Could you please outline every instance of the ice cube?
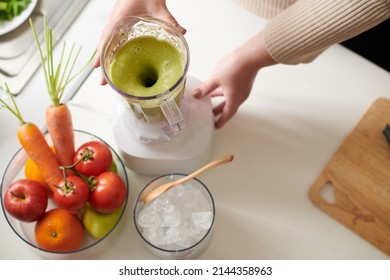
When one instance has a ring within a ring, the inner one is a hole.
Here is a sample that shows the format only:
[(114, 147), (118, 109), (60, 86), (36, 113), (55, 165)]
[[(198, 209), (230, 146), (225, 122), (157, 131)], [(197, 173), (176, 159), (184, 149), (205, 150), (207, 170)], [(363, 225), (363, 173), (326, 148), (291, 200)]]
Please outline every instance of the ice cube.
[(170, 207), (168, 207), (162, 211), (161, 215), (162, 217), (162, 226), (173, 227), (177, 227), (181, 224), (182, 220), (182, 216), (180, 212), (174, 205), (170, 205)]
[(167, 196), (166, 193), (163, 193), (157, 198), (153, 200), (149, 203), (145, 205), (145, 208), (149, 208), (152, 209), (157, 212), (157, 213), (161, 211), (165, 208), (167, 204), (170, 204), (169, 200), (167, 200)]
[(210, 211), (204, 211), (202, 212), (195, 212), (191, 213), (192, 222), (195, 228), (199, 229), (208, 230), (211, 226), (213, 217), (213, 213)]
[(154, 211), (146, 211), (149, 210), (143, 211), (144, 209), (140, 211), (138, 219), (138, 222), (141, 227), (147, 227), (145, 228), (155, 227), (159, 227), (162, 225), (162, 221), (159, 215)]
[(162, 205), (161, 210), (164, 213), (168, 214), (172, 213), (176, 210), (174, 204), (171, 203), (171, 201), (166, 201), (166, 203)]
[(152, 244), (156, 246), (160, 246), (164, 245), (164, 232), (163, 228), (159, 227), (150, 227), (148, 228), (143, 228), (142, 230), (142, 234), (144, 237), (146, 239)]
[(184, 183), (186, 184), (182, 184), (170, 189), (167, 193), (171, 202), (176, 205), (177, 208), (182, 209), (180, 210), (185, 209), (192, 208), (194, 204), (195, 197), (193, 193), (193, 185), (192, 185), (188, 183)]
[(182, 242), (183, 234), (182, 235), (183, 230), (179, 228), (175, 227), (169, 227), (166, 231), (164, 237), (164, 241), (166, 245), (179, 244), (179, 246)]

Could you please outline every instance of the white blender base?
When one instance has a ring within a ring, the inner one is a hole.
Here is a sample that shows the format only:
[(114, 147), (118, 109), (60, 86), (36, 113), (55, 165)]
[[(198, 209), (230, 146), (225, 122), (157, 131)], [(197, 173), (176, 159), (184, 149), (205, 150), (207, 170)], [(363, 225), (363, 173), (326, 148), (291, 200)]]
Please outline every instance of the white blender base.
[(129, 130), (130, 128), (126, 125), (122, 114), (117, 115), (113, 125), (113, 131), (121, 157), (127, 167), (137, 173), (148, 175), (161, 175), (171, 173), (191, 173), (208, 162), (210, 159), (212, 147), (212, 136), (214, 129), (214, 123), (212, 111), (212, 106), (210, 98), (195, 99), (189, 93), (201, 82), (193, 77), (187, 77), (186, 87), (185, 92), (188, 112), (187, 125), (185, 129), (168, 141), (157, 143), (143, 143), (136, 139)]

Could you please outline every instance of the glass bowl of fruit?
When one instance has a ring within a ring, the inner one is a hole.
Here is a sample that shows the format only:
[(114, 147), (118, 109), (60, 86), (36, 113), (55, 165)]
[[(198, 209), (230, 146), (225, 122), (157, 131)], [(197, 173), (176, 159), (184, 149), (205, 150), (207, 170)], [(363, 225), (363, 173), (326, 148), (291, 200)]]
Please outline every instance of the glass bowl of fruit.
[[(125, 167), (119, 156), (111, 146), (99, 137), (87, 132), (75, 130), (74, 134), (75, 150), (72, 165), (59, 166), (62, 176), (58, 183), (49, 186), (41, 174), (39, 169), (23, 149), (18, 150), (8, 165), (3, 176), (0, 188), (2, 210), (11, 230), (29, 247), (38, 255), (46, 259), (81, 259), (96, 258), (96, 254), (107, 249), (119, 231), (123, 227), (125, 210), (128, 202), (128, 179)], [(45, 138), (49, 146), (55, 154), (49, 134), (45, 134)]]

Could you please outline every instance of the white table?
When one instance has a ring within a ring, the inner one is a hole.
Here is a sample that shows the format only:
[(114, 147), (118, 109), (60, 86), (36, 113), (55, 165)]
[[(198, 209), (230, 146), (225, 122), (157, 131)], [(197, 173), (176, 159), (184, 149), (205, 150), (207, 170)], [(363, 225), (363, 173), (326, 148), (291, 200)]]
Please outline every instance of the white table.
[[(260, 71), (250, 96), (233, 119), (214, 135), (212, 158), (229, 153), (235, 154), (235, 161), (198, 177), (211, 189), (216, 202), (217, 214), (214, 236), (201, 259), (389, 259), (387, 256), (312, 204), (308, 197), (310, 187), (339, 146), (374, 100), (382, 96), (390, 98), (390, 77), (389, 73), (341, 46), (333, 46), (311, 64), (295, 66), (278, 65)], [(191, 51), (191, 63), (189, 74), (202, 80), (206, 79), (220, 58), (264, 26), (265, 21), (226, 0), (189, 0), (185, 1), (171, 0), (167, 4), (177, 19), (187, 30), (187, 38)], [(93, 72), (70, 104), (74, 119), (75, 128), (90, 131), (116, 147), (110, 122), (114, 100), (111, 88), (98, 85), (101, 70)], [(132, 208), (137, 192), (154, 177), (139, 175), (127, 169), (130, 182), (130, 199), (125, 226), (111, 248), (104, 253), (93, 257), (97, 259), (151, 259), (155, 258), (145, 248), (136, 233), (132, 219)], [(83, 51), (93, 49), (110, 12), (111, 1), (102, 8), (101, 1), (92, 0), (67, 34), (68, 39), (85, 45)], [(34, 259), (38, 257), (23, 244), (9, 228), (2, 214), (0, 220), (0, 259)], [(0, 111), (1, 174), (18, 146), (16, 136), (17, 122), (5, 113)], [(43, 124), (43, 116), (36, 113), (48, 105), (45, 97), (35, 97), (38, 103), (34, 107), (28, 106), (33, 95), (46, 96), (37, 92), (43, 85), (40, 71), (36, 77), (17, 99), (28, 119)]]

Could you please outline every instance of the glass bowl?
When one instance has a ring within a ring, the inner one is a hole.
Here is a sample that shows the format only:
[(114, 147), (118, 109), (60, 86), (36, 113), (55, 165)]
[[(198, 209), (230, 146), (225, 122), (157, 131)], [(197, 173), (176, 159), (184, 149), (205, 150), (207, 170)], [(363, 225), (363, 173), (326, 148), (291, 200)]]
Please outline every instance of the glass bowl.
[[(55, 252), (42, 249), (38, 247), (35, 240), (34, 231), (36, 222), (28, 223), (20, 221), (11, 216), (5, 209), (3, 200), (5, 191), (11, 183), (19, 179), (25, 178), (24, 173), (24, 166), (28, 157), (23, 148), (19, 149), (8, 164), (3, 177), (0, 188), (2, 210), (9, 225), (11, 230), (30, 248), (39, 256), (46, 259), (83, 259), (94, 258), (98, 253), (108, 249), (110, 244), (115, 241), (115, 237), (124, 224), (124, 216), (128, 200), (128, 179), (124, 165), (118, 154), (114, 150), (111, 146), (100, 138), (90, 133), (78, 130), (74, 131), (76, 149), (83, 144), (90, 141), (100, 141), (108, 145), (112, 153), (116, 168), (116, 172), (123, 180), (127, 188), (127, 192), (125, 202), (122, 208), (123, 209), (118, 220), (110, 231), (101, 238), (95, 240), (84, 228), (84, 233), (83, 242), (80, 248), (74, 251), (66, 252)], [(48, 206), (46, 211), (57, 207), (50, 197)], [(47, 133), (45, 137), (49, 145), (52, 143), (49, 135)]]
[(148, 203), (144, 204), (143, 199), (144, 195), (163, 184), (183, 178), (187, 174), (175, 173), (159, 176), (144, 187), (140, 193), (135, 203), (133, 211), (133, 218), (136, 229), (148, 249), (154, 254), (162, 259), (194, 259), (198, 257), (203, 253), (210, 241), (214, 227), (215, 215), (215, 206), (213, 198), (205, 184), (196, 178), (177, 186), (171, 188)]

